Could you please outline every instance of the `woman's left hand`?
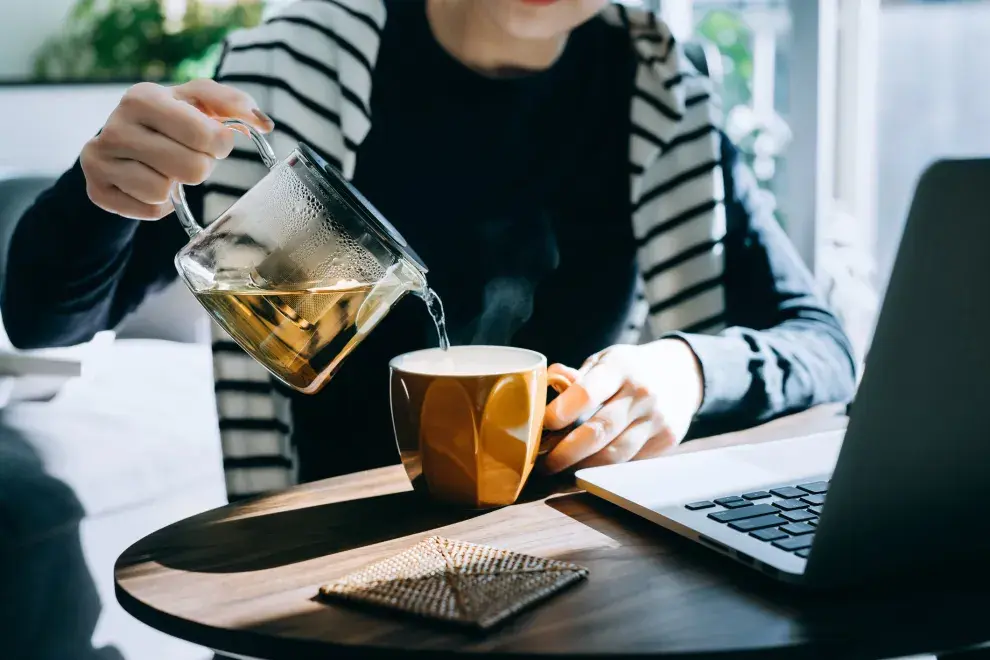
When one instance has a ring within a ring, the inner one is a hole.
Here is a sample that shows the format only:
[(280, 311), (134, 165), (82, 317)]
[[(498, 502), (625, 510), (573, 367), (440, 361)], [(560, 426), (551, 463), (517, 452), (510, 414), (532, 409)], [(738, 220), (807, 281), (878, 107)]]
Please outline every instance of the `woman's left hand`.
[(701, 403), (703, 394), (703, 378), (700, 365), (688, 344), (678, 339), (663, 339), (649, 344), (613, 346), (589, 358), (579, 371), (559, 364), (550, 367), (550, 371), (565, 375), (574, 383), (546, 407), (545, 426), (548, 431), (562, 429), (589, 415), (593, 415), (562, 439), (546, 457), (545, 469), (553, 474), (572, 467), (582, 468), (656, 456), (682, 441)]

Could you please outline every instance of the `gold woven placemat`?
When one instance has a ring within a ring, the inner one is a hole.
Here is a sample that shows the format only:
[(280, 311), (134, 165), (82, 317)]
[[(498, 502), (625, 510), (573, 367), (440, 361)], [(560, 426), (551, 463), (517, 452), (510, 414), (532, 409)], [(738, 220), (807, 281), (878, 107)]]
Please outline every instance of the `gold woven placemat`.
[(546, 598), (565, 587), (587, 577), (588, 570), (577, 565), (434, 536), (427, 539), (399, 554), (320, 587), (321, 598), (342, 599), (378, 605), (420, 616), (487, 629), (531, 604)]

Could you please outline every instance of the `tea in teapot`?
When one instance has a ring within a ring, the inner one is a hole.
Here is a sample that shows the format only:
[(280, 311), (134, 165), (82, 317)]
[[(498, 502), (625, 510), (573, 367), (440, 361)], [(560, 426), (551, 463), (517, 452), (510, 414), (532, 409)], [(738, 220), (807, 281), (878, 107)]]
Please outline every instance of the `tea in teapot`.
[(264, 137), (245, 124), (232, 120), (225, 123), (248, 131), (271, 172), (206, 229), (197, 224), (189, 211), (181, 184), (173, 186), (172, 199), (178, 218), (192, 239), (176, 256), (175, 264), (184, 282), (210, 314), (241, 347), (287, 385), (306, 394), (318, 392), (339, 368), (340, 364), (406, 292), (422, 297), (437, 325), (441, 348), (447, 346), (441, 303), (427, 285), (425, 265), (397, 232), (343, 177), (312, 150), (301, 143), (285, 161), (278, 161)]

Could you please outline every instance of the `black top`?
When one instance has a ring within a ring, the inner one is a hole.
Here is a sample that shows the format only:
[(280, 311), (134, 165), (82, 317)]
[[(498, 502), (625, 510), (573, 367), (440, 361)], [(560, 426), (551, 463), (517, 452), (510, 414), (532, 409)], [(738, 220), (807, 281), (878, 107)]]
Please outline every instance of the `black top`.
[[(374, 123), (358, 154), (354, 185), (397, 227), (430, 268), (429, 283), (444, 299), (451, 342), (511, 344), (542, 351), (551, 360), (576, 366), (593, 353), (615, 342), (626, 325), (636, 279), (635, 246), (631, 232), (628, 160), (629, 110), (635, 64), (628, 36), (596, 19), (576, 29), (559, 59), (549, 70), (489, 78), (470, 70), (446, 53), (433, 38), (421, 3), (392, 2), (375, 71), (371, 107)], [(706, 381), (704, 405), (692, 433), (704, 433), (747, 425), (806, 405), (849, 398), (854, 384), (851, 351), (842, 330), (813, 292), (810, 277), (768, 209), (759, 206), (755, 183), (727, 139), (722, 142), (729, 236), (725, 239), (727, 318), (730, 325), (744, 326), (723, 337), (686, 336), (702, 362)], [(66, 345), (86, 340), (97, 331), (116, 325), (149, 291), (176, 278), (171, 258), (187, 239), (174, 218), (142, 224), (103, 212), (88, 201), (78, 163), (27, 212), (13, 238), (2, 304), (9, 337), (19, 346)], [(304, 480), (397, 462), (389, 416), (386, 367), (390, 356), (436, 343), (436, 333), (422, 303), (407, 296), (366, 339), (319, 395), (293, 397), (294, 428)], [(202, 196), (189, 188), (192, 210), (200, 213)]]
[[(451, 343), (514, 345), (542, 351), (549, 359), (579, 366), (589, 355), (617, 341), (633, 298), (636, 275), (629, 209), (629, 175), (623, 166), (628, 150), (630, 98), (635, 64), (627, 36), (596, 19), (576, 29), (556, 64), (547, 70), (488, 78), (471, 70), (447, 53), (434, 39), (421, 2), (391, 2), (375, 70), (371, 101), (372, 128), (359, 150), (353, 183), (417, 251), (428, 267), (428, 282), (443, 300)], [(328, 429), (322, 434), (361, 446), (374, 437), (391, 437), (386, 366), (391, 356), (438, 343), (436, 331), (421, 301), (410, 296), (399, 304), (350, 357), (339, 373), (316, 397), (297, 397), (292, 416), (297, 430)], [(303, 478), (325, 477), (324, 465), (341, 462), (338, 442), (297, 442)], [(366, 458), (377, 464), (394, 463), (395, 449), (387, 446), (384, 454)], [(581, 332), (570, 331), (573, 320), (581, 319)]]
[[(373, 125), (359, 152), (354, 183), (419, 252), (430, 269), (427, 279), (445, 303), (452, 343), (524, 344), (565, 362), (579, 362), (617, 338), (635, 281), (634, 249), (629, 218), (629, 175), (619, 164), (627, 159), (629, 134), (628, 101), (632, 91), (634, 63), (627, 36), (596, 19), (576, 29), (558, 61), (549, 70), (500, 79), (482, 77), (449, 55), (433, 38), (421, 3), (393, 2), (385, 28), (371, 98)], [(586, 314), (589, 325), (578, 340), (552, 328), (576, 316), (589, 305), (606, 313)]]

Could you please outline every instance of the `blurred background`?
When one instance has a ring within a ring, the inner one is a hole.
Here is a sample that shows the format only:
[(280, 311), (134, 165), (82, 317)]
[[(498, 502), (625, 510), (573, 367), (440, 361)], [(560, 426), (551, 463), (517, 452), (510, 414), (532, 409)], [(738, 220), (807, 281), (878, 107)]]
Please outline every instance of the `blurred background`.
[[(826, 290), (863, 356), (900, 236), (915, 181), (927, 163), (942, 156), (990, 155), (990, 79), (986, 71), (986, 45), (990, 40), (990, 0), (624, 0), (662, 13), (679, 39), (701, 53), (710, 76), (722, 93), (725, 131), (744, 149), (767, 197), (773, 199), (779, 219)], [(211, 364), (201, 312), (178, 287), (146, 305), (118, 330), (114, 350), (101, 353), (85, 383), (69, 384), (54, 401), (0, 406), (0, 513), (4, 513), (4, 467), (14, 458), (35, 472), (41, 501), (58, 503), (46, 515), (65, 517), (64, 537), (46, 540), (49, 555), (33, 549), (41, 573), (59, 570), (61, 590), (46, 589), (43, 603), (29, 574), (0, 575), (0, 611), (15, 603), (19, 617), (0, 616), (0, 640), (31, 634), (53, 644), (65, 634), (64, 647), (49, 657), (79, 657), (205, 660), (209, 653), (152, 632), (121, 611), (113, 596), (112, 562), (126, 546), (159, 526), (224, 502), (220, 452), (212, 396)], [(178, 82), (211, 75), (219, 55), (219, 44), (229, 31), (256, 24), (289, 0), (34, 0), (2, 3), (0, 17), (0, 239), (23, 208), (10, 192), (18, 180), (36, 193), (75, 160), (84, 142), (99, 129), (127, 87), (140, 80)], [(30, 631), (36, 607), (65, 614), (66, 621), (50, 620), (45, 631)]]
[[(900, 234), (912, 186), (924, 165), (937, 156), (990, 152), (990, 133), (974, 129), (990, 120), (990, 95), (978, 50), (990, 33), (990, 0), (622, 0), (661, 12), (680, 38), (703, 45), (725, 102), (725, 128), (747, 153), (757, 175), (776, 202), (779, 216), (803, 255), (830, 288), (861, 348), (867, 341), (878, 294), (882, 292)], [(85, 138), (98, 127), (128, 84), (138, 80), (181, 81), (210, 74), (219, 56), (219, 43), (227, 31), (255, 24), (290, 0), (40, 0), (5, 4), (0, 25), (0, 121), (22, 129), (6, 135), (0, 155), (0, 172), (56, 173), (70, 165)], [(67, 102), (74, 108), (70, 117), (60, 111)]]

